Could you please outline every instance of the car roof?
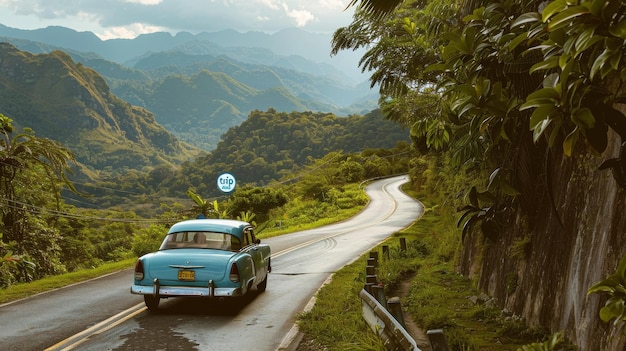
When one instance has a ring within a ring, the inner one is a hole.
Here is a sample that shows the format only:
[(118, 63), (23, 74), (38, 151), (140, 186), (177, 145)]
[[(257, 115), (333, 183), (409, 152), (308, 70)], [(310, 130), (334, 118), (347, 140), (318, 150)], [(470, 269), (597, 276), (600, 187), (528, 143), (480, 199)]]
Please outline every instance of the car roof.
[(206, 231), (219, 232), (231, 234), (241, 238), (243, 234), (244, 229), (251, 226), (249, 223), (237, 220), (221, 219), (195, 219), (191, 220), (187, 220), (176, 223), (169, 229), (168, 234), (187, 231)]

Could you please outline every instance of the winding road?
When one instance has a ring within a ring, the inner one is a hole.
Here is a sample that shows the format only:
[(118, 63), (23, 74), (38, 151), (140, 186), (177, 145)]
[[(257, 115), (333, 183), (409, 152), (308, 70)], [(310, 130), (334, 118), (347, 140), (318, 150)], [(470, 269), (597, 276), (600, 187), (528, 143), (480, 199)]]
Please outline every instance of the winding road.
[(423, 210), (420, 204), (402, 192), (399, 188), (409, 179), (405, 175), (376, 181), (365, 187), (371, 202), (356, 216), (340, 223), (263, 240), (271, 246), (273, 270), (269, 278), (267, 292), (252, 295), (243, 303), (236, 303), (178, 298), (162, 300), (158, 311), (149, 313), (144, 306), (142, 297), (129, 294), (129, 287), (132, 281), (132, 271), (128, 270), (0, 306), (0, 348), (10, 350), (214, 350), (238, 349), (277, 350), (286, 348), (293, 339), (297, 314), (303, 311), (321, 285), (336, 271), (419, 218)]

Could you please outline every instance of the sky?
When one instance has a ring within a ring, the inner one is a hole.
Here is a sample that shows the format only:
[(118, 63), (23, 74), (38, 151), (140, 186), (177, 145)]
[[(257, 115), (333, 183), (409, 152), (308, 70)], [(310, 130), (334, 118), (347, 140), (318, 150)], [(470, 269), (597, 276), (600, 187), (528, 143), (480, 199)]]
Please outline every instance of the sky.
[(169, 32), (173, 34), (184, 31), (195, 34), (201, 32), (213, 32), (231, 28), (240, 32), (257, 31), (272, 33), (283, 29), (296, 27), (312, 32), (333, 33), (336, 29), (349, 25), (352, 19), (353, 8), (345, 9), (351, 0), (0, 0), (0, 24), (10, 27), (22, 29), (34, 29), (52, 26), (63, 26), (79, 31), (91, 31), (104, 40), (115, 38), (133, 38), (140, 34), (156, 32)]

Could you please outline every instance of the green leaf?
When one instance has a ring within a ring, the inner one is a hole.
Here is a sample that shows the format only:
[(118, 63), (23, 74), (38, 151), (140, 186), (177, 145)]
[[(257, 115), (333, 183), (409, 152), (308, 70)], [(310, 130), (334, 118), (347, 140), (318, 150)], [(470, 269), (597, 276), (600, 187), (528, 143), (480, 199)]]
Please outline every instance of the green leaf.
[(592, 46), (598, 42), (603, 40), (603, 37), (599, 35), (595, 35), (595, 32), (591, 29), (587, 29), (579, 34), (575, 42), (575, 46), (576, 54), (588, 49), (588, 48)]
[(621, 317), (624, 313), (624, 300), (617, 298), (610, 298), (606, 303), (604, 307), (600, 311), (600, 318), (605, 322), (607, 322), (614, 318)]
[(567, 135), (563, 143), (563, 151), (566, 156), (571, 157), (573, 152), (573, 150), (578, 139), (579, 135), (579, 130), (577, 126), (569, 135)]
[(591, 3), (589, 8), (593, 16), (599, 17), (601, 14), (604, 7), (606, 3), (606, 0), (593, 0)]
[(586, 108), (580, 108), (575, 110), (572, 116), (572, 120), (576, 125), (584, 128), (589, 129), (593, 128), (595, 124), (595, 118), (591, 110), (585, 107)]
[[(611, 50), (607, 47), (596, 59), (593, 64), (590, 71), (590, 78), (593, 80), (596, 74), (603, 71), (607, 62), (610, 58), (613, 52), (612, 50)], [(606, 45), (608, 41), (606, 39), (605, 41), (605, 45)]]
[(608, 278), (603, 280), (599, 282), (598, 282), (588, 289), (587, 293), (589, 296), (589, 294), (601, 292), (612, 293), (615, 291), (615, 287), (620, 283), (616, 281), (614, 277), (610, 277)]
[(554, 68), (558, 66), (558, 57), (553, 56), (553, 57), (548, 58), (548, 59), (533, 65), (530, 69), (530, 73), (534, 73), (537, 71), (542, 70), (546, 70)]
[(511, 27), (511, 28), (515, 28), (529, 23), (536, 23), (542, 20), (540, 14), (538, 13), (524, 13), (512, 22)]
[(533, 130), (537, 129), (539, 124), (546, 120), (550, 120), (551, 115), (558, 109), (552, 104), (546, 104), (537, 108), (532, 114), (530, 119), (530, 123), (529, 130)]
[(558, 0), (550, 2), (547, 6), (546, 6), (542, 12), (542, 20), (543, 22), (547, 22), (547, 20), (555, 14), (559, 13), (567, 8), (567, 3), (563, 0)]
[(609, 27), (609, 33), (614, 36), (619, 38), (626, 39), (626, 20), (623, 20), (614, 25)]
[(516, 48), (522, 43), (526, 40), (528, 39), (528, 35), (526, 32), (518, 35), (508, 43), (508, 48), (511, 52), (512, 51)]
[(532, 108), (538, 108), (546, 106), (550, 106), (555, 107), (555, 106), (561, 98), (560, 93), (557, 89), (553, 88), (543, 88), (532, 93), (527, 97), (527, 101), (520, 106), (519, 110), (521, 111), (526, 110)]
[(533, 142), (537, 142), (541, 136), (545, 131), (551, 123), (551, 119), (546, 119), (548, 120), (543, 120), (539, 123), (536, 126), (533, 131)]
[(550, 87), (546, 88), (543, 88), (536, 91), (528, 95), (527, 99), (528, 101), (536, 99), (552, 99), (557, 101), (560, 100), (561, 96), (558, 90), (554, 88)]
[(550, 21), (548, 25), (548, 31), (555, 31), (559, 29), (567, 26), (571, 24), (572, 20), (577, 17), (589, 14), (590, 10), (583, 6), (574, 6), (560, 12), (553, 17)]

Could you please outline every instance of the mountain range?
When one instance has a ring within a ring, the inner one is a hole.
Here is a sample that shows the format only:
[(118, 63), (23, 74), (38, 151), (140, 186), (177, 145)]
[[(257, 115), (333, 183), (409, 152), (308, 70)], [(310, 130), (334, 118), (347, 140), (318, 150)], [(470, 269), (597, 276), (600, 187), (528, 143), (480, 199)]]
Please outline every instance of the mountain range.
[(105, 80), (113, 94), (130, 103), (153, 112), (157, 121), (181, 140), (207, 150), (212, 150), (226, 130), (241, 123), (251, 110), (273, 108), (279, 111), (326, 111), (342, 116), (367, 113), (377, 107), (378, 96), (370, 87), (365, 75), (356, 73), (356, 58), (352, 62), (351, 70), (340, 64), (333, 66), (330, 56), (330, 36), (310, 33), (295, 28), (271, 34), (256, 32), (240, 33), (231, 30), (201, 34), (180, 33), (174, 36), (168, 33), (157, 33), (142, 35), (134, 39), (117, 39), (102, 41), (91, 32), (77, 32), (67, 28), (55, 27), (33, 30), (20, 30), (0, 25), (0, 41), (9, 42), (21, 49), (33, 53), (48, 53), (58, 49), (66, 52), (73, 60), (97, 71)]
[(86, 166), (80, 169), (88, 178), (97, 178), (97, 171), (110, 170), (119, 173), (131, 169), (149, 169), (157, 164), (175, 165), (201, 154), (201, 150), (181, 142), (155, 120), (154, 114), (143, 108), (132, 105), (113, 94), (102, 77), (92, 69), (73, 61), (70, 56), (60, 51), (36, 55), (20, 50), (7, 43), (0, 43), (0, 112), (12, 119), (17, 130), (28, 127), (34, 130), (36, 136), (52, 139), (60, 142), (75, 153), (80, 164)]

